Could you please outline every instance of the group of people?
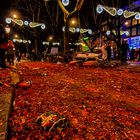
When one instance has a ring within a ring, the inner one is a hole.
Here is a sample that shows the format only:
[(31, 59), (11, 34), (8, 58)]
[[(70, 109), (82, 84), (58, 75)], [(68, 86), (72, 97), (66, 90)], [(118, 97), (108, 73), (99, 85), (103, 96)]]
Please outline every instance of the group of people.
[(7, 61), (10, 65), (13, 64), (14, 64), (14, 45), (12, 41), (11, 39), (10, 41), (10, 39), (6, 33), (4, 28), (3, 25), (0, 24), (0, 68), (4, 68), (8, 67), (6, 65), (6, 60), (5, 62), (6, 56), (6, 52), (7, 54)]
[[(128, 60), (132, 60), (136, 59), (133, 57), (135, 56), (134, 53), (135, 55), (135, 50), (132, 48), (130, 51), (129, 46), (127, 40), (123, 40), (121, 45), (120, 48), (120, 59), (122, 63), (126, 63), (127, 60), (130, 59)], [(103, 43), (102, 47), (101, 48), (102, 55), (102, 59), (106, 61), (106, 62), (110, 62), (111, 58), (113, 56), (114, 56), (114, 58), (115, 60), (115, 56), (113, 54), (112, 56), (112, 52), (113, 52), (112, 47), (110, 42), (108, 43)], [(138, 53), (138, 59), (136, 60), (140, 61), (140, 47)]]

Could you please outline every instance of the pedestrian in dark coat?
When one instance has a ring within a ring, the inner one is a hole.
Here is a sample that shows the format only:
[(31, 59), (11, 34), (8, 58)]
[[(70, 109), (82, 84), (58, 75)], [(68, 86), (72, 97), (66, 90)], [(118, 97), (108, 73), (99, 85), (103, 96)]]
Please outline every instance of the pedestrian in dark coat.
[(0, 24), (0, 67), (2, 68), (6, 68), (5, 55), (5, 53), (8, 47), (8, 39), (4, 28), (3, 25)]
[(110, 62), (111, 56), (111, 43), (108, 43), (107, 48), (106, 46), (107, 54), (107, 61)]
[(129, 50), (129, 46), (127, 42), (128, 41), (123, 41), (121, 47), (121, 53), (122, 51), (121, 60), (122, 62), (126, 62), (127, 60), (127, 53)]

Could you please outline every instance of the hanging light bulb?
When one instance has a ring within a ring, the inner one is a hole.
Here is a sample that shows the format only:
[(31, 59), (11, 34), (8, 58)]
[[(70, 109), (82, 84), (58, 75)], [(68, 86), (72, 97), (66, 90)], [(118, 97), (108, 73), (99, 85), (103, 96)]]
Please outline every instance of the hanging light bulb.
[(28, 21), (24, 21), (24, 25), (28, 26), (29, 24), (29, 22)]
[(45, 24), (42, 24), (41, 27), (43, 29), (47, 28), (46, 27)]
[(102, 5), (98, 5), (96, 9), (97, 13), (101, 14), (103, 11), (103, 6)]
[(10, 24), (12, 20), (11, 18), (6, 18), (5, 21), (7, 24)]
[(117, 15), (121, 16), (123, 14), (123, 10), (122, 9), (118, 9), (117, 11)]
[(140, 13), (136, 15), (135, 14), (135, 19), (139, 20), (140, 18)]
[(62, 0), (62, 2), (64, 6), (68, 6), (69, 4), (69, 0)]

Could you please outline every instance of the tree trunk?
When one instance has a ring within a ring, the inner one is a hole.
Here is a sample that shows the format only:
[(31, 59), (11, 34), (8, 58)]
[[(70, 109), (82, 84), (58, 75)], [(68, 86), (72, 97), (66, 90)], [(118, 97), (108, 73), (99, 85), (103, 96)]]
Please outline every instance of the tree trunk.
[(68, 51), (69, 53), (69, 18), (66, 18), (65, 25), (64, 38), (64, 53), (65, 55)]

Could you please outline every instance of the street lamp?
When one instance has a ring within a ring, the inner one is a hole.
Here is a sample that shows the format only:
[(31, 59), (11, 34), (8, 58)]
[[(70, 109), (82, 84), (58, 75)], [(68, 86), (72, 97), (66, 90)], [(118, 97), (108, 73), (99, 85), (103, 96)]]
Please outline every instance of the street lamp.
[(53, 35), (49, 36), (49, 38), (48, 38), (50, 42), (53, 40), (53, 36), (51, 36)]
[(13, 18), (15, 18), (16, 20), (17, 16), (16, 14), (15, 14), (13, 14)]
[(13, 36), (16, 38), (18, 38), (18, 35), (16, 34)]
[(69, 25), (72, 26), (77, 26), (77, 19), (76, 18), (72, 18), (69, 22)]

